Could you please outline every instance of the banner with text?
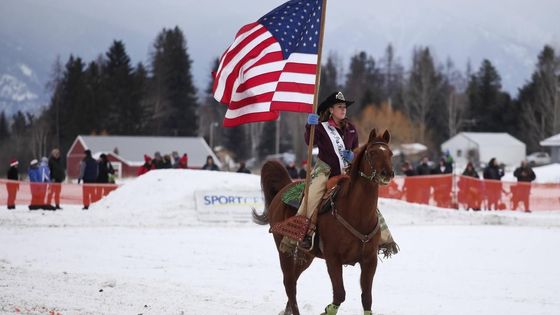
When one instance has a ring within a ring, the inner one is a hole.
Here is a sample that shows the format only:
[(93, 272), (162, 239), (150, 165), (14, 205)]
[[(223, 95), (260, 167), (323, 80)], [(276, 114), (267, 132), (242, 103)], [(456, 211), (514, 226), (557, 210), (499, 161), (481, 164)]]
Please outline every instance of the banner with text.
[(213, 191), (195, 191), (195, 197), (197, 214), (199, 221), (228, 221), (247, 222), (251, 220), (251, 209), (255, 208), (259, 214), (264, 210), (264, 198), (260, 190), (254, 191), (223, 191), (219, 192)]

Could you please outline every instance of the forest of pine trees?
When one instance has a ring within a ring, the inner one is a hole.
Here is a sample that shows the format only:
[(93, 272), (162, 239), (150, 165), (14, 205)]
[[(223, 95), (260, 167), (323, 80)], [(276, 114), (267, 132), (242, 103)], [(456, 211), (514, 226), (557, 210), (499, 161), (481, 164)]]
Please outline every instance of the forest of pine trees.
[[(297, 113), (283, 113), (280, 121), (245, 125), (233, 128), (222, 128), (222, 122), (226, 108), (214, 100), (211, 94), (212, 76), (208, 75), (208, 87), (201, 93), (197, 93), (191, 73), (191, 63), (184, 34), (179, 28), (163, 29), (155, 38), (149, 56), (149, 64), (132, 64), (123, 41), (115, 40), (105, 53), (90, 62), (72, 54), (64, 63), (59, 58), (54, 62), (48, 87), (52, 99), (43, 112), (34, 115), (20, 112), (10, 117), (0, 112), (0, 163), (5, 166), (10, 158), (17, 158), (24, 162), (45, 155), (54, 147), (60, 147), (65, 154), (78, 134), (106, 135), (203, 136), (214, 145), (227, 149), (239, 160), (263, 157), (276, 151), (293, 151), (299, 159), (304, 159), (303, 127), (306, 115)], [(463, 72), (456, 67), (451, 59), (441, 62), (428, 47), (417, 47), (412, 53), (410, 65), (407, 69), (390, 44), (382, 56), (373, 56), (363, 50), (351, 56), (346, 70), (336, 53), (327, 54), (322, 66), (320, 100), (335, 90), (342, 90), (348, 99), (357, 101), (347, 112), (359, 129), (361, 139), (372, 127), (392, 129), (394, 143), (415, 142), (426, 143), (435, 155), (441, 142), (462, 131), (507, 132), (526, 143), (529, 152), (540, 150), (539, 141), (560, 132), (560, 56), (551, 46), (545, 46), (536, 58), (534, 72), (514, 97), (502, 89), (501, 76), (490, 60), (484, 60), (473, 69), (470, 63)], [(279, 127), (280, 143), (276, 144), (275, 132)], [(211, 66), (216, 70), (218, 63), (217, 58)]]

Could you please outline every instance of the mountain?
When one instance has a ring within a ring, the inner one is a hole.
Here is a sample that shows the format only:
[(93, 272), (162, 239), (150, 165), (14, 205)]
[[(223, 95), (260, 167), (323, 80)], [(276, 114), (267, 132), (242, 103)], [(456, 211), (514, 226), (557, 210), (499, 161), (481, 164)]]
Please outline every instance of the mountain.
[(32, 54), (21, 46), (2, 38), (0, 41), (0, 54), (3, 56), (0, 59), (0, 111), (4, 111), (9, 118), (18, 111), (37, 113), (41, 107), (47, 104), (48, 97), (44, 87), (47, 80), (47, 72), (43, 63), (40, 62), (41, 58)]

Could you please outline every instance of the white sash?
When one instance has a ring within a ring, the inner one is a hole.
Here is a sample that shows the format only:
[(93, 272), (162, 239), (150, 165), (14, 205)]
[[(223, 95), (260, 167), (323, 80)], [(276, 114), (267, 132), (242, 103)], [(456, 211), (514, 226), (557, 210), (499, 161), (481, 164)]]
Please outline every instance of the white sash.
[(348, 164), (342, 157), (342, 153), (345, 149), (345, 145), (342, 138), (336, 129), (327, 122), (321, 123), (326, 131), (330, 139), (334, 149), (339, 161), (340, 170), (340, 174), (344, 174), (344, 169), (348, 168)]

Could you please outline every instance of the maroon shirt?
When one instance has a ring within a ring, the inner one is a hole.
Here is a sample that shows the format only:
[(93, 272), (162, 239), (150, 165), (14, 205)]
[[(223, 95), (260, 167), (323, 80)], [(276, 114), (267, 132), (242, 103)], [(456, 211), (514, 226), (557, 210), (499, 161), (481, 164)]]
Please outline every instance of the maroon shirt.
[[(329, 165), (331, 169), (330, 177), (340, 175), (340, 169), (339, 160), (329, 136), (323, 125), (320, 123), (315, 127), (314, 142), (314, 146), (317, 146), (319, 150), (318, 158)], [(358, 134), (353, 124), (348, 121), (344, 129), (335, 128), (344, 141), (345, 149), (354, 150), (358, 145)], [(306, 125), (305, 140), (308, 145), (309, 143), (310, 125)], [(332, 119), (328, 121), (330, 125), (336, 127)]]

